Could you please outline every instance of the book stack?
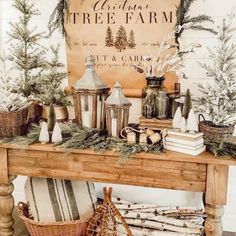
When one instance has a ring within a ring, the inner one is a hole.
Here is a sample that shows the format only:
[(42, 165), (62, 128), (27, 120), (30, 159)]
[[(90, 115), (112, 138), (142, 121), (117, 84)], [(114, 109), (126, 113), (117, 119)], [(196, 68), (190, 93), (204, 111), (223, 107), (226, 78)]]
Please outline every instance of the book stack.
[(166, 139), (165, 137), (166, 143), (165, 141), (166, 147), (166, 149), (169, 150), (183, 153), (191, 155), (196, 156), (205, 151), (206, 150), (206, 146), (204, 144), (203, 133), (193, 133), (195, 134), (187, 133), (183, 133), (171, 130), (168, 130), (168, 133)]

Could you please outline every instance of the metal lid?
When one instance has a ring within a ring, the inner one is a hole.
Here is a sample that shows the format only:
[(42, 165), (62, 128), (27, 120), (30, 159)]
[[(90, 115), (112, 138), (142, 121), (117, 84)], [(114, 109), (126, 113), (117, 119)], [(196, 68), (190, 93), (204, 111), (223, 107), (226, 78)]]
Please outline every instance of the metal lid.
[(87, 56), (85, 60), (87, 68), (81, 79), (76, 82), (74, 86), (75, 89), (86, 89), (90, 90), (103, 89), (109, 88), (98, 76), (94, 67), (95, 65), (95, 58), (92, 56)]
[(107, 104), (114, 105), (131, 105), (131, 104), (127, 98), (125, 96), (122, 90), (122, 88), (121, 84), (117, 81), (113, 88), (111, 95), (108, 97), (105, 103)]

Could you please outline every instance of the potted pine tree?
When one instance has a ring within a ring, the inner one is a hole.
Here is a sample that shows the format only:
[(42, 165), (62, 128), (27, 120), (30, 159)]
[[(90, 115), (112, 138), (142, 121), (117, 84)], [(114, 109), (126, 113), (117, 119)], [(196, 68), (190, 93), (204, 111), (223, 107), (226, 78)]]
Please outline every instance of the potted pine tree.
[(200, 131), (204, 132), (205, 136), (211, 139), (221, 139), (232, 135), (235, 121), (236, 109), (236, 84), (235, 77), (236, 75), (235, 70), (236, 66), (235, 62), (236, 56), (236, 46), (232, 42), (235, 29), (233, 26), (234, 15), (232, 14), (226, 19), (224, 19), (221, 27), (219, 27), (218, 37), (218, 46), (216, 46), (214, 50), (208, 48), (211, 64), (199, 64), (206, 70), (207, 76), (212, 77), (213, 83), (204, 85), (200, 84), (197, 86), (203, 95), (197, 100), (198, 109), (201, 113), (206, 114), (211, 118), (207, 121), (205, 120), (200, 122)]
[(0, 58), (0, 138), (10, 137), (16, 135), (21, 135), (25, 133), (27, 128), (28, 118), (28, 106), (27, 99), (20, 93), (16, 93), (14, 92), (16, 80), (10, 76), (11, 69), (7, 67), (8, 57), (3, 54)]
[(45, 62), (45, 70), (39, 85), (39, 92), (38, 99), (42, 102), (43, 106), (43, 111), (42, 118), (46, 120), (48, 119), (49, 111), (49, 105), (53, 104), (56, 115), (56, 119), (59, 121), (66, 121), (68, 118), (68, 112), (67, 107), (70, 103), (67, 96), (64, 91), (62, 87), (63, 82), (67, 74), (63, 70), (64, 64), (59, 61), (59, 45), (55, 46), (50, 46), (52, 56), (53, 55), (52, 59)]
[(30, 113), (29, 115), (30, 121), (34, 122), (40, 117), (42, 112), (38, 103), (35, 99), (35, 95), (39, 93), (38, 86), (40, 79), (40, 74), (44, 69), (45, 63), (45, 48), (41, 44), (41, 40), (45, 38), (45, 32), (40, 32), (36, 26), (32, 27), (32, 19), (38, 15), (39, 15), (39, 11), (36, 9), (34, 1), (30, 0), (13, 0), (13, 6), (20, 15), (14, 23), (10, 23), (11, 29), (9, 33), (10, 41), (11, 45), (10, 46), (11, 57), (10, 58), (19, 74), (19, 78), (17, 81), (17, 87), (18, 87), (16, 92), (20, 92), (26, 99), (32, 103), (29, 109)]

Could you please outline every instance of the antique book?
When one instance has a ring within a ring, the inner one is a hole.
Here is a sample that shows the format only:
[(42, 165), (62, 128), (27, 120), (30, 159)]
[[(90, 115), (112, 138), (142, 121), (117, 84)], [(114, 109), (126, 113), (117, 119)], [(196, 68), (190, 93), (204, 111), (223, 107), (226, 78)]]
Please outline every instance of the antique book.
[(195, 146), (191, 146), (184, 144), (177, 143), (173, 142), (168, 142), (167, 140), (166, 144), (174, 147), (177, 147), (189, 150), (197, 150), (203, 147), (204, 146), (203, 143), (199, 144)]
[(192, 134), (190, 133), (183, 133), (176, 131), (172, 130), (168, 130), (168, 132), (167, 137), (176, 138), (189, 141), (194, 141), (199, 140), (203, 138), (203, 133), (198, 133), (200, 132)]
[(196, 156), (200, 154), (206, 150), (206, 146), (205, 145), (197, 150), (191, 150), (183, 148), (177, 147), (170, 145), (166, 144), (166, 149), (172, 151), (183, 153), (191, 155)]
[(202, 145), (204, 144), (204, 140), (203, 138), (196, 140), (184, 140), (180, 138), (173, 138), (168, 136), (164, 139), (166, 139), (166, 141), (174, 143), (182, 144), (183, 145), (192, 146), (194, 147), (202, 144)]

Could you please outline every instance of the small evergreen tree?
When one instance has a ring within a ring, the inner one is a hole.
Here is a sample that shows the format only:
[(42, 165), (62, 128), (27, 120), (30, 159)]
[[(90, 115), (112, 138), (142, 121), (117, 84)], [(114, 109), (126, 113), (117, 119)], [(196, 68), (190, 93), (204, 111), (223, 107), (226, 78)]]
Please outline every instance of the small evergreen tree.
[(116, 36), (115, 44), (114, 44), (116, 48), (117, 48), (119, 52), (122, 52), (122, 50), (125, 50), (128, 44), (127, 36), (125, 28), (123, 26), (119, 26), (121, 27), (119, 28)]
[(64, 64), (59, 61), (59, 45), (58, 45), (54, 47), (52, 46), (50, 47), (53, 58), (50, 60), (45, 62), (45, 70), (42, 76), (42, 78), (39, 85), (39, 89), (40, 93), (37, 97), (46, 105), (50, 105), (51, 103), (55, 105), (59, 105), (61, 106), (68, 105), (70, 104), (65, 93), (62, 88), (62, 83), (63, 81), (66, 77), (66, 73), (62, 71), (64, 67)]
[(56, 115), (55, 110), (53, 104), (50, 104), (49, 109), (49, 111), (47, 123), (47, 127), (49, 132), (52, 132), (56, 123)]
[(114, 41), (112, 31), (109, 25), (106, 32), (105, 45), (106, 47), (110, 47), (114, 46)]
[(172, 127), (175, 129), (179, 129), (180, 127), (180, 126), (182, 119), (182, 114), (181, 109), (182, 108), (178, 107), (173, 118)]
[(135, 31), (131, 30), (129, 35), (128, 44), (129, 48), (133, 49), (133, 47), (134, 49), (136, 45), (135, 40), (134, 32)]
[(200, 64), (206, 71), (209, 77), (213, 78), (214, 85), (207, 84), (205, 85), (199, 84), (198, 87), (202, 93), (202, 97), (198, 99), (198, 110), (203, 113), (209, 115), (214, 125), (219, 126), (226, 125), (233, 122), (232, 118), (236, 116), (236, 83), (235, 78), (236, 74), (235, 72), (236, 66), (235, 62), (236, 56), (236, 45), (232, 42), (234, 35), (235, 28), (233, 27), (234, 14), (228, 15), (228, 19), (224, 19), (221, 27), (219, 27), (218, 38), (219, 43), (214, 50), (208, 49), (210, 58), (213, 62), (210, 64)]
[(16, 8), (20, 14), (18, 21), (14, 23), (10, 23), (12, 29), (9, 33), (11, 43), (12, 42), (10, 51), (11, 53), (11, 59), (14, 63), (16, 68), (18, 69), (21, 74), (21, 80), (19, 80), (19, 90), (16, 92), (22, 92), (26, 98), (33, 94), (38, 93), (38, 88), (37, 84), (38, 76), (44, 67), (44, 59), (45, 49), (40, 45), (40, 41), (44, 36), (43, 32), (38, 32), (36, 27), (31, 28), (30, 24), (33, 17), (39, 15), (38, 9), (35, 9), (35, 3), (31, 0), (14, 0), (13, 4), (14, 8)]
[(50, 140), (50, 138), (48, 130), (47, 124), (46, 122), (42, 122), (41, 127), (40, 133), (39, 136), (39, 142), (42, 142), (40, 143), (45, 144), (49, 142)]
[(183, 104), (183, 109), (182, 113), (184, 118), (187, 120), (189, 115), (189, 113), (192, 108), (192, 103), (191, 94), (189, 89), (187, 89), (185, 97), (184, 106)]
[(57, 143), (62, 142), (62, 134), (61, 129), (58, 122), (56, 122), (53, 130), (52, 137), (52, 141), (53, 143)]

